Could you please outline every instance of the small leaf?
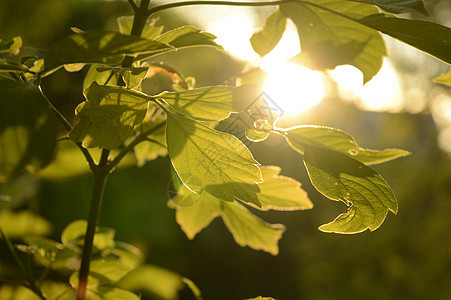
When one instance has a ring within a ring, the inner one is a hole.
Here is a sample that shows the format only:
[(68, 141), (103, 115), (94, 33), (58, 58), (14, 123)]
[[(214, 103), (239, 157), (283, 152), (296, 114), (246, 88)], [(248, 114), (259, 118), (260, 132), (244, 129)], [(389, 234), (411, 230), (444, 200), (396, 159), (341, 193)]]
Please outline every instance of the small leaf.
[(253, 121), (252, 127), (246, 129), (246, 137), (250, 140), (254, 142), (260, 142), (266, 140), (269, 136), (273, 127), (271, 123), (266, 120), (260, 121), (262, 120), (258, 120), (254, 122)]
[[(62, 244), (66, 246), (82, 246), (84, 242), (84, 237), (86, 232), (87, 226), (87, 220), (78, 220), (73, 222), (66, 226), (62, 233), (61, 238)], [(115, 231), (112, 229), (104, 227), (96, 227), (93, 245), (98, 250), (104, 250), (109, 248), (113, 248), (115, 245), (114, 241)]]
[(154, 97), (157, 98), (162, 99), (173, 108), (184, 115), (195, 119), (204, 120), (221, 120), (230, 116), (230, 113), (235, 111), (233, 107), (233, 87), (221, 86), (216, 86), (212, 87), (206, 87), (195, 89), (189, 91), (175, 92), (164, 92)]
[(76, 248), (65, 247), (65, 246), (61, 244), (43, 237), (35, 236), (29, 236), (24, 238), (25, 243), (29, 244), (28, 249), (34, 256), (38, 263), (42, 265), (50, 268), (59, 270), (63, 269), (70, 270), (75, 270), (79, 268), (80, 262), (79, 254)]
[[(300, 63), (307, 67), (320, 70), (333, 69), (337, 66), (347, 64), (355, 66), (362, 71), (365, 84), (381, 69), (383, 56), (387, 55), (384, 40), (379, 33), (363, 26), (346, 17), (361, 18), (380, 12), (377, 8), (371, 5), (340, 0), (316, 0), (315, 6), (300, 2), (287, 3), (280, 6), (281, 12), (295, 23), (300, 39), (302, 52), (291, 61)], [(339, 13), (334, 15), (330, 10)], [(322, 9), (316, 6), (321, 6), (327, 9)]]
[(301, 183), (291, 178), (279, 175), (281, 170), (280, 167), (274, 166), (265, 166), (261, 167), (263, 182), (258, 184), (261, 191), (257, 196), (261, 204), (261, 208), (256, 207), (261, 210), (283, 210), (281, 211), (290, 210), (301, 210), (313, 208), (313, 205), (309, 199), (306, 192), (299, 187), (301, 187)]
[(49, 164), (53, 158), (56, 146), (56, 121), (45, 100), (34, 85), (8, 80), (0, 80), (0, 182), (4, 182), (26, 170), (35, 173), (39, 171)]
[(281, 224), (270, 224), (265, 222), (254, 215), (244, 207), (236, 202), (232, 203), (222, 203), (222, 213), (221, 215), (225, 224), (234, 237), (235, 242), (241, 246), (248, 246), (253, 249), (258, 250), (262, 250), (276, 256), (279, 253), (278, 242), (286, 228)]
[(395, 13), (404, 13), (415, 12), (422, 13), (428, 15), (427, 11), (422, 0), (347, 0), (352, 1), (370, 4), (375, 5), (383, 9), (388, 12)]
[(96, 84), (102, 85), (115, 86), (119, 77), (119, 75), (111, 70), (107, 71), (100, 72), (96, 69), (102, 66), (97, 64), (92, 64), (89, 68), (83, 82), (83, 90), (85, 90), (94, 82), (98, 83)]
[(255, 52), (256, 52), (262, 57), (269, 53), (278, 43), (282, 37), (285, 30), (286, 24), (286, 17), (278, 10), (272, 14), (268, 17), (264, 26), (261, 30), (253, 34), (250, 40), (252, 46)]
[(30, 211), (24, 210), (26, 211), (13, 212), (8, 210), (4, 210), (0, 215), (0, 228), (8, 237), (13, 238), (21, 238), (28, 235), (46, 235), (51, 232), (52, 226), (50, 222), (40, 216), (35, 214)]
[(52, 70), (66, 64), (81, 63), (96, 63), (110, 65), (120, 64), (126, 55), (134, 55), (142, 53), (155, 53), (171, 49), (170, 46), (164, 43), (150, 40), (134, 36), (123, 35), (113, 31), (99, 30), (94, 30), (72, 35), (52, 45), (48, 50), (44, 59), (45, 72), (49, 73)]
[(236, 243), (242, 246), (248, 246), (253, 249), (268, 252), (274, 255), (278, 254), (278, 241), (286, 228), (280, 224), (268, 224), (254, 215), (248, 210), (236, 202), (225, 202), (204, 191), (201, 195), (196, 194), (182, 188), (181, 191), (182, 195), (197, 198), (194, 205), (187, 207), (176, 207), (176, 220), (189, 239), (193, 239), (196, 234), (209, 225), (212, 220), (218, 216), (222, 217), (227, 227), (232, 234)]
[(164, 33), (156, 38), (155, 40), (164, 43), (169, 44), (176, 48), (180, 48), (192, 46), (214, 46), (218, 48), (223, 48), (212, 41), (217, 38), (213, 34), (203, 31), (202, 31), (190, 26), (183, 26)]
[(29, 69), (25, 66), (19, 63), (12, 61), (11, 61), (0, 59), (0, 72), (5, 72), (24, 73), (29, 72)]
[(148, 67), (135, 67), (131, 68), (113, 67), (97, 67), (97, 71), (101, 72), (105, 72), (106, 70), (110, 75), (111, 73), (107, 71), (112, 71), (119, 74), (123, 79), (125, 83), (127, 88), (132, 89), (133, 89), (139, 86), (144, 79), (145, 79), (149, 69)]
[(434, 82), (444, 84), (450, 86), (451, 86), (451, 70), (450, 72), (446, 74), (439, 77), (433, 79)]
[(4, 41), (3, 42), (0, 38), (0, 54), (3, 53), (11, 53), (15, 55), (18, 54), (19, 51), (22, 45), (22, 38), (19, 36), (17, 36), (10, 40)]
[[(147, 162), (155, 159), (160, 156), (164, 157), (167, 155), (166, 136), (165, 126), (162, 127), (153, 132), (152, 134), (147, 136), (148, 140), (140, 143), (134, 147), (134, 152), (136, 160), (138, 167), (142, 167)], [(143, 122), (141, 129), (141, 131), (145, 131), (146, 129), (156, 125), (155, 122)], [(164, 122), (163, 120), (159, 120), (159, 122)]]
[(404, 19), (384, 14), (375, 14), (355, 21), (357, 21), (364, 25), (380, 31), (403, 42), (419, 49), (448, 63), (451, 63), (451, 28), (428, 21)]
[(196, 192), (206, 191), (222, 200), (231, 201), (235, 198), (259, 205), (256, 193), (260, 192), (256, 182), (261, 181), (261, 173), (257, 163), (247, 148), (234, 136), (217, 131), (191, 119), (168, 112), (166, 133), (167, 137), (168, 152), (175, 170), (180, 178), (189, 189)]
[(348, 134), (335, 128), (319, 126), (296, 126), (286, 130), (286, 137), (289, 144), (292, 148), (301, 154), (304, 153), (303, 145), (308, 145), (326, 148), (336, 151), (351, 157), (367, 165), (383, 163), (391, 160), (409, 155), (410, 153), (407, 151), (399, 149), (386, 149), (381, 151), (366, 149), (359, 147), (353, 138)]
[[(163, 26), (155, 26), (156, 20), (157, 19), (149, 19), (144, 27), (142, 32), (141, 37), (144, 38), (151, 40), (155, 39), (158, 35), (160, 35), (163, 29)], [(132, 29), (134, 16), (122, 16), (117, 19), (117, 21), (120, 33), (124, 35), (130, 35)]]
[(371, 169), (360, 162), (350, 157), (331, 150), (310, 146), (304, 146), (305, 150), (304, 155), (304, 162), (310, 177), (312, 183), (318, 191), (332, 200), (338, 201), (342, 201), (349, 206), (348, 212), (340, 215), (333, 222), (320, 226), (320, 230), (327, 232), (345, 233), (348, 234), (361, 232), (367, 229), (374, 231), (382, 224), (389, 210), (396, 214), (398, 208), (396, 199), (391, 189), (381, 176)]
[(95, 81), (84, 93), (87, 100), (79, 105), (76, 110), (77, 115), (80, 119), (69, 133), (69, 137), (76, 141), (82, 142), (83, 146), (88, 148), (95, 147), (100, 147), (112, 150), (118, 147), (132, 133), (134, 126), (142, 122), (146, 113), (149, 99), (147, 95), (136, 91), (120, 87), (99, 86)]
[(117, 283), (117, 286), (128, 290), (141, 291), (146, 295), (155, 297), (158, 299), (178, 299), (178, 291), (182, 289), (184, 285), (183, 278), (178, 274), (169, 270), (153, 265), (143, 265), (132, 271), (123, 278)]
[[(221, 215), (221, 201), (215, 197), (205, 192), (200, 195), (191, 192), (186, 187), (182, 186), (176, 198), (181, 199), (188, 199), (192, 201), (193, 205), (185, 207), (181, 206), (177, 206), (176, 216), (176, 220), (189, 239), (193, 239), (197, 234), (205, 228), (217, 217)], [(175, 200), (174, 202), (177, 203), (184, 202)]]

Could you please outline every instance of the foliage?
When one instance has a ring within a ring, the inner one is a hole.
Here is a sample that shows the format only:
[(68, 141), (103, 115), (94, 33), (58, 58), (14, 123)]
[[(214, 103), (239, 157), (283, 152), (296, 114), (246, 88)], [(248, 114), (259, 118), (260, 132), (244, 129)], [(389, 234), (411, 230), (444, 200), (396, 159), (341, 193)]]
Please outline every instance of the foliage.
[[(313, 206), (299, 182), (280, 175), (281, 169), (275, 166), (260, 166), (246, 144), (264, 142), (269, 135), (281, 135), (289, 146), (301, 155), (312, 184), (322, 194), (331, 200), (344, 202), (348, 210), (329, 223), (319, 227), (320, 231), (348, 234), (377, 229), (384, 221), (388, 212), (397, 213), (398, 203), (389, 185), (371, 166), (408, 155), (407, 151), (397, 149), (373, 150), (361, 148), (349, 134), (334, 128), (315, 126), (278, 127), (277, 121), (280, 114), (260, 87), (251, 85), (194, 87), (194, 81), (186, 77), (174, 67), (152, 61), (157, 54), (168, 53), (183, 48), (205, 46), (221, 49), (211, 34), (186, 25), (163, 33), (163, 27), (149, 17), (162, 10), (193, 4), (238, 4), (212, 1), (175, 3), (149, 8), (149, 0), (142, 0), (139, 6), (130, 0), (135, 16), (118, 18), (119, 32), (104, 30), (85, 31), (74, 29), (75, 33), (51, 45), (43, 56), (21, 56), (21, 37), (0, 42), (0, 181), (6, 182), (26, 171), (35, 174), (48, 165), (55, 156), (57, 141), (56, 117), (67, 131), (61, 137), (73, 141), (85, 158), (95, 178), (89, 220), (70, 223), (61, 236), (61, 243), (39, 236), (25, 236), (17, 249), (33, 257), (36, 263), (45, 268), (39, 281), (23, 265), (7, 235), (2, 234), (25, 277), (24, 285), (41, 298), (76, 299), (139, 299), (131, 290), (140, 290), (171, 300), (185, 283), (199, 300), (201, 294), (188, 279), (153, 266), (141, 266), (141, 255), (136, 247), (114, 241), (114, 230), (96, 227), (104, 188), (108, 176), (129, 153), (134, 153), (139, 165), (167, 153), (173, 166), (176, 195), (168, 203), (176, 212), (176, 220), (190, 240), (216, 217), (221, 217), (237, 244), (277, 255), (278, 242), (286, 228), (281, 224), (270, 224), (253, 214), (252, 210), (304, 210)], [(380, 8), (391, 13), (417, 12), (427, 13), (421, 0), (392, 1), (388, 0), (360, 1), (342, 0), (288, 1), (244, 3), (239, 5), (260, 6), (278, 5), (277, 10), (269, 16), (263, 28), (251, 37), (253, 49), (261, 56), (268, 54), (278, 43), (285, 29), (287, 19), (291, 19), (298, 29), (302, 51), (289, 61), (323, 71), (347, 64), (355, 66), (362, 72), (365, 83), (377, 74), (387, 53), (382, 32), (428, 53), (450, 64), (451, 29), (432, 22), (400, 18), (394, 15), (381, 13)], [(80, 71), (86, 65), (91, 65), (83, 83), (85, 100), (74, 111), (78, 120), (74, 125), (52, 104), (43, 91), (41, 83), (62, 67), (71, 72)], [(142, 83), (160, 73), (168, 75), (169, 83), (161, 87), (162, 93), (144, 93)], [(64, 283), (45, 280), (49, 270), (61, 273), (68, 280)], [(168, 282), (169, 290), (160, 289), (151, 276)], [(100, 159), (95, 160), (92, 148), (101, 148)], [(448, 75), (436, 80), (449, 85)]]

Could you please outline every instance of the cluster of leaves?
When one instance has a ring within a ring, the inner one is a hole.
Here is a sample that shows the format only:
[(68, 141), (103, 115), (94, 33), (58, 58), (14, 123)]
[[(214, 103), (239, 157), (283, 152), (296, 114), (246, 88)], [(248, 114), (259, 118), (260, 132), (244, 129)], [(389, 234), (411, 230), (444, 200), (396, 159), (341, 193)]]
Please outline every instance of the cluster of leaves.
[[(179, 290), (187, 286), (191, 289), (198, 299), (202, 298), (198, 290), (190, 280), (168, 270), (152, 265), (143, 265), (143, 253), (137, 248), (127, 243), (114, 241), (115, 233), (113, 229), (104, 227), (97, 227), (94, 239), (94, 248), (87, 287), (87, 299), (141, 299), (138, 295), (130, 291), (135, 291), (163, 299), (175, 299)], [(25, 244), (16, 244), (16, 249), (32, 257), (39, 267), (44, 270), (39, 280), (33, 279), (33, 273), (26, 274), (32, 279), (29, 288), (36, 290), (39, 296), (49, 299), (75, 299), (76, 289), (78, 285), (78, 271), (80, 264), (84, 235), (86, 231), (87, 224), (86, 220), (78, 220), (68, 225), (61, 234), (61, 242), (54, 241), (39, 235), (29, 235), (21, 238)], [(9, 293), (12, 299), (41, 299), (36, 295), (29, 293), (22, 289), (12, 289), (8, 286), (4, 286), (0, 289), (3, 296)], [(69, 278), (68, 282), (57, 280), (61, 277)]]
[[(52, 45), (42, 57), (20, 56), (21, 38), (0, 43), (0, 181), (6, 181), (26, 171), (35, 173), (47, 166), (55, 156), (57, 135), (55, 113), (67, 130), (65, 137), (75, 142), (85, 155), (91, 167), (95, 166), (89, 148), (116, 150), (105, 164), (111, 171), (130, 151), (135, 154), (138, 166), (161, 155), (169, 155), (179, 185), (177, 194), (169, 203), (176, 211), (177, 221), (190, 239), (218, 216), (222, 218), (238, 244), (274, 254), (278, 253), (277, 243), (285, 228), (280, 224), (268, 224), (254, 215), (246, 206), (259, 210), (295, 210), (312, 208), (312, 204), (296, 180), (279, 175), (280, 168), (272, 166), (261, 167), (245, 144), (249, 142), (263, 142), (271, 133), (283, 136), (290, 147), (301, 155), (312, 183), (318, 191), (331, 200), (343, 202), (349, 209), (333, 221), (320, 227), (322, 231), (348, 234), (378, 229), (389, 211), (397, 213), (397, 202), (389, 185), (369, 166), (407, 155), (407, 151), (392, 149), (378, 151), (361, 148), (350, 135), (337, 129), (317, 126), (297, 126), (290, 128), (278, 128), (277, 121), (280, 113), (258, 85), (194, 87), (194, 80), (183, 75), (173, 67), (153, 60), (158, 55), (186, 47), (200, 46), (221, 47), (214, 42), (215, 36), (187, 25), (163, 33), (163, 27), (150, 20), (145, 26), (141, 36), (131, 35), (133, 17), (122, 17), (118, 20), (119, 32), (102, 30), (84, 31), (74, 28), (75, 33)], [(291, 19), (297, 27), (302, 49), (291, 61), (319, 70), (332, 69), (339, 65), (350, 64), (362, 71), (366, 83), (380, 70), (386, 49), (381, 33), (390, 35), (451, 64), (451, 29), (434, 23), (400, 18), (380, 12), (379, 7), (391, 13), (426, 12), (420, 0), (391, 1), (387, 0), (320, 0), (314, 1), (282, 1), (276, 11), (269, 16), (263, 28), (252, 36), (251, 43), (257, 53), (264, 56), (276, 46), (285, 30), (287, 19)], [(110, 287), (138, 264), (138, 259), (129, 246), (121, 250), (113, 240), (111, 230), (98, 235), (97, 245), (100, 262), (93, 261), (89, 286), (91, 293), (129, 293)], [(77, 124), (72, 125), (53, 106), (40, 87), (40, 81), (62, 67), (71, 72), (80, 70), (86, 65), (90, 66), (83, 83), (85, 100), (76, 109)], [(75, 242), (80, 238), (85, 224), (77, 223), (64, 232), (61, 244), (40, 238), (29, 238), (22, 250), (32, 254), (46, 267), (73, 270), (80, 245)], [(161, 87), (147, 92), (145, 82), (155, 77), (166, 79)], [(76, 276), (73, 272), (69, 283), (76, 286)], [(438, 80), (449, 82), (449, 76)], [(107, 268), (115, 264), (113, 273)]]

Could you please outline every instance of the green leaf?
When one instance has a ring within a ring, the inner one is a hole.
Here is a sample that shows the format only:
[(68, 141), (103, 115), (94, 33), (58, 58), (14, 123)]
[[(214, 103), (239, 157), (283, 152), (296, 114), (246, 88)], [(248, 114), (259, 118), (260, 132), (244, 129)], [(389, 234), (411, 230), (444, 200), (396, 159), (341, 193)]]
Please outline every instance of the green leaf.
[(57, 269), (75, 270), (79, 268), (80, 262), (79, 253), (76, 251), (79, 249), (64, 246), (64, 245), (43, 237), (35, 236), (29, 236), (24, 238), (25, 243), (29, 245), (26, 250), (30, 253), (33, 254), (38, 263), (46, 267), (53, 269)]
[(318, 227), (322, 231), (327, 232), (344, 233), (348, 234), (361, 232), (367, 229), (374, 231), (382, 224), (389, 210), (396, 214), (398, 208), (396, 199), (391, 189), (379, 174), (362, 163), (350, 157), (332, 150), (311, 146), (304, 146), (304, 162), (310, 177), (312, 183), (318, 191), (332, 200), (339, 201), (343, 201), (348, 207), (348, 211), (340, 215), (332, 222)]
[(213, 46), (222, 49), (222, 47), (218, 45), (213, 41), (217, 37), (212, 34), (204, 31), (202, 31), (190, 26), (183, 26), (164, 33), (156, 38), (155, 41), (157, 41), (168, 44), (176, 48), (181, 48), (193, 46)]
[(218, 121), (226, 118), (235, 110), (233, 106), (233, 87), (221, 86), (214, 86), (212, 87), (206, 87), (180, 92), (164, 92), (154, 97), (157, 98), (162, 99), (173, 108), (177, 111), (186, 116), (196, 119), (209, 121), (214, 120)]
[(56, 144), (56, 121), (45, 100), (34, 85), (8, 80), (4, 80), (0, 79), (0, 182), (3, 182), (19, 174), (25, 170), (36, 173), (50, 163), (54, 156)]
[(269, 136), (273, 127), (271, 123), (266, 120), (260, 121), (262, 120), (258, 120), (249, 124), (247, 129), (246, 130), (246, 137), (250, 140), (254, 142), (260, 142), (266, 140)]
[(233, 236), (237, 244), (241, 246), (248, 246), (253, 249), (258, 250), (262, 250), (276, 256), (279, 253), (278, 242), (286, 228), (281, 224), (269, 224), (254, 215), (244, 207), (236, 202), (232, 203), (223, 203), (222, 212), (222, 217), (225, 224)]
[(269, 224), (258, 218), (237, 202), (225, 202), (204, 191), (200, 196), (182, 188), (182, 192), (185, 196), (189, 196), (184, 193), (191, 193), (190, 196), (196, 198), (194, 205), (187, 207), (176, 207), (176, 220), (189, 239), (193, 239), (195, 235), (208, 225), (212, 220), (218, 216), (222, 217), (226, 226), (232, 234), (236, 243), (242, 246), (248, 246), (256, 250), (262, 250), (277, 256), (278, 250), (278, 241), (286, 228), (280, 224)]
[(103, 66), (96, 64), (92, 64), (89, 68), (83, 82), (83, 90), (86, 90), (93, 82), (97, 82), (97, 84), (102, 85), (115, 86), (119, 77), (119, 75), (111, 70), (107, 71), (99, 72), (96, 68)]
[(29, 72), (29, 69), (23, 65), (19, 63), (12, 61), (4, 60), (0, 59), (0, 72), (5, 72), (24, 73)]
[(18, 53), (22, 45), (22, 38), (19, 36), (17, 36), (10, 40), (4, 41), (3, 42), (0, 38), (0, 54), (5, 53), (11, 53), (15, 55)]
[(382, 32), (421, 50), (446, 62), (451, 64), (451, 28), (427, 21), (404, 19), (384, 14), (376, 14), (357, 20), (362, 24)]
[[(87, 226), (87, 220), (78, 220), (73, 222), (66, 226), (61, 235), (61, 240), (63, 245), (68, 246), (82, 246), (84, 242), (84, 237), (86, 232)], [(104, 250), (109, 248), (113, 248), (115, 246), (114, 237), (116, 232), (112, 229), (104, 227), (96, 227), (93, 245), (98, 250)]]
[[(151, 40), (155, 39), (158, 35), (160, 35), (163, 29), (163, 26), (155, 26), (156, 20), (157, 19), (149, 19), (144, 27), (142, 32), (141, 37), (144, 38)], [(117, 21), (120, 33), (124, 35), (130, 35), (131, 33), (132, 28), (133, 24), (134, 16), (122, 16), (118, 18), (117, 17)]]
[(97, 71), (101, 72), (105, 72), (106, 70), (110, 75), (111, 73), (107, 71), (112, 71), (119, 74), (123, 79), (125, 83), (127, 88), (132, 89), (133, 89), (139, 86), (144, 79), (145, 79), (149, 69), (148, 67), (135, 67), (131, 68), (113, 67), (97, 67)]
[(446, 74), (439, 77), (433, 79), (434, 82), (444, 84), (450, 86), (451, 86), (451, 70), (450, 72)]
[(104, 300), (140, 300), (141, 298), (137, 295), (131, 292), (126, 290), (113, 287), (99, 287), (97, 288), (92, 290), (88, 290), (87, 293), (87, 299)]
[[(134, 147), (134, 152), (136, 160), (138, 167), (142, 167), (147, 162), (155, 159), (160, 156), (164, 157), (167, 155), (166, 134), (165, 127), (161, 127), (148, 136), (146, 141), (140, 143)], [(156, 122), (143, 122), (141, 129), (141, 132), (147, 130), (145, 129), (156, 125)], [(158, 121), (163, 122), (162, 119)]]
[(261, 30), (253, 34), (250, 40), (252, 46), (255, 52), (256, 52), (262, 57), (269, 53), (278, 43), (282, 37), (285, 30), (286, 24), (286, 17), (278, 10), (267, 18), (264, 26)]
[(410, 153), (407, 151), (399, 149), (386, 149), (381, 151), (366, 149), (359, 147), (353, 138), (348, 134), (335, 128), (318, 126), (297, 126), (286, 130), (286, 137), (289, 144), (292, 148), (301, 154), (304, 154), (304, 150), (303, 145), (307, 145), (326, 148), (336, 151), (351, 157), (367, 165), (383, 163), (391, 160), (409, 155)]
[[(205, 192), (200, 195), (191, 192), (184, 186), (182, 186), (177, 196), (171, 200), (177, 204), (176, 220), (189, 239), (193, 239), (197, 234), (205, 228), (217, 217), (221, 215), (221, 201), (215, 197)], [(183, 204), (191, 200), (192, 205), (188, 206), (184, 206)]]
[(87, 100), (79, 105), (76, 110), (77, 115), (80, 119), (69, 133), (69, 137), (78, 142), (82, 142), (83, 147), (100, 147), (112, 150), (116, 148), (129, 137), (133, 130), (134, 126), (142, 122), (146, 113), (149, 99), (147, 95), (139, 92), (121, 87), (117, 87), (99, 86), (95, 81), (84, 93)]
[(383, 9), (388, 12), (395, 13), (402, 13), (417, 12), (419, 13), (428, 14), (426, 9), (422, 0), (347, 0), (350, 1), (365, 3), (375, 5)]
[(40, 216), (35, 214), (30, 211), (26, 211), (13, 212), (8, 210), (4, 210), (0, 215), (0, 228), (8, 237), (13, 238), (20, 238), (29, 235), (46, 235), (51, 232), (52, 226), (50, 222)]
[[(380, 12), (377, 8), (371, 5), (339, 0), (317, 0), (314, 6), (307, 3), (295, 2), (284, 4), (280, 6), (282, 13), (293, 21), (297, 28), (301, 44), (302, 52), (290, 60), (310, 68), (319, 70), (332, 69), (339, 65), (350, 64), (362, 71), (365, 84), (381, 69), (383, 56), (387, 55), (385, 44), (380, 34), (345, 17), (361, 18)], [(315, 5), (321, 6), (345, 15), (341, 16), (320, 8)]]
[(184, 285), (183, 278), (178, 274), (169, 270), (153, 265), (143, 265), (132, 271), (123, 278), (117, 283), (117, 286), (128, 290), (141, 291), (146, 295), (155, 297), (158, 299), (170, 300), (178, 298), (178, 291), (182, 289)]
[(259, 205), (256, 193), (260, 192), (256, 183), (261, 181), (261, 173), (257, 163), (247, 148), (235, 136), (217, 131), (191, 119), (168, 112), (166, 128), (168, 151), (173, 166), (183, 183), (191, 190), (199, 193), (203, 190), (223, 200), (231, 201), (235, 198)]
[(52, 45), (48, 50), (44, 59), (44, 68), (47, 73), (54, 69), (66, 64), (81, 63), (96, 63), (110, 65), (120, 64), (126, 55), (133, 55), (145, 53), (155, 53), (171, 49), (171, 46), (159, 41), (150, 40), (134, 36), (123, 35), (113, 31), (99, 30), (94, 30), (72, 35)]
[(261, 167), (263, 182), (258, 184), (261, 191), (257, 196), (261, 204), (261, 208), (257, 208), (265, 211), (270, 210), (279, 210), (283, 211), (311, 209), (313, 205), (309, 199), (306, 192), (299, 187), (301, 187), (301, 183), (291, 178), (279, 175), (281, 168), (276, 166), (264, 166)]

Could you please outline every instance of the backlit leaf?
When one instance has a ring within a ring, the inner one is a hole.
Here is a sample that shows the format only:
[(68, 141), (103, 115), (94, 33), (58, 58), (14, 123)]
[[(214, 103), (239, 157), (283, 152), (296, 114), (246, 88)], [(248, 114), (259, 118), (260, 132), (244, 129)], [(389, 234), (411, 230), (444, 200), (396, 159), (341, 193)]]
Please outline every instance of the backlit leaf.
[(131, 68), (113, 67), (97, 67), (97, 71), (102, 72), (108, 72), (109, 75), (111, 71), (112, 71), (119, 74), (123, 79), (125, 83), (127, 88), (132, 89), (138, 87), (145, 78), (149, 69), (148, 67), (135, 67)]
[[(323, 70), (328, 69), (333, 69), (337, 66), (347, 64), (355, 66), (362, 71), (365, 83), (371, 79), (379, 70), (382, 65), (382, 58), (387, 54), (384, 41), (379, 33), (346, 18), (307, 3), (291, 2), (280, 6), (282, 13), (293, 21), (297, 28), (301, 44), (302, 52), (290, 60), (313, 69)], [(380, 12), (377, 8), (371, 5), (339, 0), (318, 0), (313, 3), (353, 18), (362, 18)]]
[(270, 224), (265, 222), (254, 215), (240, 204), (236, 202), (225, 202), (205, 192), (200, 195), (182, 189), (183, 196), (188, 196), (196, 198), (194, 205), (187, 207), (176, 207), (176, 219), (178, 223), (187, 236), (191, 239), (211, 222), (215, 218), (220, 215), (223, 219), (225, 224), (234, 237), (235, 242), (241, 246), (248, 246), (256, 250), (262, 250), (270, 253), (274, 255), (278, 254), (278, 241), (286, 228), (280, 224)]
[(256, 52), (262, 57), (269, 53), (278, 43), (282, 37), (285, 30), (286, 24), (286, 17), (278, 10), (272, 14), (268, 17), (264, 26), (261, 30), (253, 34), (250, 40), (252, 46), (255, 52)]
[(383, 9), (388, 12), (395, 13), (400, 13), (417, 12), (427, 14), (426, 9), (422, 0), (347, 0), (350, 1), (359, 2), (363, 3), (372, 4), (377, 6)]
[[(66, 226), (61, 235), (61, 240), (63, 245), (68, 246), (82, 246), (84, 242), (84, 237), (86, 232), (87, 226), (87, 220), (78, 220), (73, 222)], [(98, 250), (104, 250), (108, 248), (114, 248), (115, 244), (114, 240), (115, 232), (113, 229), (105, 227), (96, 227), (93, 245)]]
[(263, 182), (258, 184), (261, 191), (257, 196), (261, 204), (260, 210), (298, 210), (309, 209), (313, 207), (313, 205), (309, 199), (306, 192), (299, 187), (301, 187), (301, 183), (291, 178), (279, 175), (281, 170), (280, 167), (274, 166), (264, 166), (261, 167)]
[(126, 55), (134, 55), (142, 53), (155, 53), (164, 50), (168, 50), (172, 47), (164, 43), (133, 36), (123, 35), (114, 31), (98, 30), (94, 30), (72, 35), (52, 45), (48, 50), (44, 59), (44, 68), (47, 73), (54, 69), (66, 64), (79, 63), (95, 63), (111, 65), (120, 64)]
[(281, 224), (269, 224), (254, 215), (247, 209), (235, 201), (232, 203), (223, 203), (222, 211), (221, 215), (225, 224), (233, 236), (236, 243), (242, 246), (248, 246), (253, 249), (258, 250), (262, 250), (276, 256), (279, 250), (278, 247), (278, 242), (286, 228)]
[(433, 79), (434, 81), (435, 82), (443, 84), (450, 86), (451, 86), (451, 72), (448, 73), (439, 77)]
[[(134, 152), (138, 167), (141, 167), (147, 162), (155, 159), (160, 156), (163, 157), (167, 155), (166, 136), (165, 126), (163, 126), (147, 136), (147, 140), (140, 143), (134, 147)], [(143, 132), (146, 128), (157, 125), (155, 122), (143, 122), (141, 126)], [(163, 122), (163, 120), (159, 120), (159, 122)]]
[(3, 53), (8, 53), (17, 54), (22, 45), (22, 38), (19, 36), (17, 36), (13, 38), (14, 39), (4, 41), (0, 39), (0, 54)]
[(56, 124), (54, 116), (38, 89), (34, 85), (8, 80), (0, 80), (0, 182), (3, 182), (23, 172), (25, 169), (32, 172), (37, 172), (50, 163), (54, 155), (56, 144)]
[(348, 211), (338, 216), (333, 222), (320, 226), (319, 230), (327, 232), (344, 233), (348, 234), (361, 232), (367, 229), (376, 230), (383, 222), (389, 210), (396, 214), (398, 208), (396, 199), (391, 189), (379, 174), (362, 163), (350, 157), (334, 151), (322, 148), (311, 146), (304, 146), (304, 162), (310, 177), (312, 183), (318, 191), (332, 200), (339, 201), (343, 201), (348, 207)]
[[(199, 232), (205, 228), (217, 217), (221, 215), (221, 201), (215, 197), (205, 192), (200, 195), (191, 192), (186, 187), (182, 186), (178, 193), (174, 202), (177, 203), (182, 203), (182, 205), (177, 206), (176, 216), (176, 220), (189, 239), (193, 239)], [(195, 204), (189, 206), (183, 207), (183, 201), (178, 201), (186, 199)]]
[(362, 24), (382, 32), (438, 58), (448, 63), (451, 63), (451, 28), (428, 21), (404, 19), (384, 14), (376, 14), (357, 20)]
[[(154, 19), (149, 19), (144, 27), (142, 32), (141, 37), (144, 38), (151, 40), (155, 39), (162, 32), (163, 28), (163, 26), (155, 26), (156, 20)], [(120, 33), (124, 35), (130, 35), (132, 29), (134, 16), (122, 16), (117, 19), (117, 21)]]
[(117, 87), (99, 86), (95, 81), (84, 93), (87, 100), (79, 105), (76, 110), (77, 115), (80, 119), (69, 133), (69, 136), (76, 141), (82, 142), (83, 146), (88, 148), (93, 147), (100, 147), (108, 149), (115, 149), (132, 133), (134, 126), (142, 122), (146, 114), (148, 103), (148, 96), (142, 93), (121, 87)]
[(184, 285), (183, 278), (178, 274), (169, 270), (153, 265), (143, 265), (132, 271), (123, 278), (117, 283), (118, 287), (134, 291), (141, 291), (146, 295), (156, 297), (158, 299), (170, 300), (178, 298), (178, 291), (182, 289)]
[(219, 48), (223, 48), (217, 44), (212, 40), (216, 39), (216, 36), (208, 32), (202, 31), (190, 26), (184, 26), (169, 31), (164, 33), (156, 38), (155, 41), (157, 41), (168, 44), (176, 48), (180, 48), (192, 46), (214, 46)]
[(257, 163), (247, 148), (234, 136), (214, 130), (198, 122), (173, 113), (168, 113), (166, 134), (167, 138), (168, 152), (175, 170), (185, 185), (190, 189), (198, 193), (204, 190), (222, 200), (231, 201), (236, 198), (259, 205), (256, 193), (260, 192), (256, 183), (261, 181), (261, 173)]
[(111, 70), (101, 72), (96, 69), (102, 66), (97, 64), (92, 64), (89, 68), (84, 79), (83, 84), (83, 90), (86, 90), (93, 82), (97, 82), (97, 84), (102, 85), (114, 86), (117, 85), (117, 81), (119, 77), (119, 75)]
[(206, 87), (180, 92), (164, 92), (156, 96), (155, 97), (163, 100), (179, 112), (191, 118), (203, 120), (221, 120), (227, 118), (231, 112), (235, 111), (233, 107), (233, 95), (232, 90), (235, 88), (224, 86), (215, 86), (213, 87)]
[(21, 238), (28, 235), (46, 235), (50, 233), (52, 229), (52, 226), (50, 222), (38, 215), (26, 210), (17, 212), (13, 212), (9, 210), (5, 209), (0, 215), (0, 228), (8, 237), (13, 238)]
[(302, 154), (304, 153), (303, 145), (308, 145), (326, 148), (336, 151), (351, 157), (367, 165), (382, 163), (391, 160), (409, 155), (409, 152), (401, 149), (386, 149), (381, 151), (366, 149), (359, 147), (353, 138), (348, 134), (340, 130), (331, 127), (309, 126), (297, 126), (286, 130), (286, 137), (289, 144), (292, 148)]
[(29, 72), (29, 69), (23, 65), (19, 63), (12, 61), (4, 60), (0, 59), (0, 72), (9, 72), (20, 73)]

